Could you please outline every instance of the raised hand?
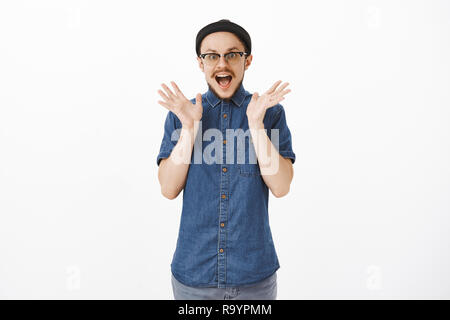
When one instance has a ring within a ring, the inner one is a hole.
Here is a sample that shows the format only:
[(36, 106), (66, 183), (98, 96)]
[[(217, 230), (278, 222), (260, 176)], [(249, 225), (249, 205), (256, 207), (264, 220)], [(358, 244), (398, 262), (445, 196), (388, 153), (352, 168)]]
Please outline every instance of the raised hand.
[(175, 93), (172, 92), (168, 86), (163, 83), (161, 85), (165, 91), (165, 94), (162, 90), (158, 90), (158, 92), (165, 101), (158, 101), (158, 103), (174, 113), (178, 118), (182, 124), (183, 127), (189, 128), (193, 128), (196, 121), (201, 121), (203, 109), (202, 104), (202, 98), (200, 92), (196, 96), (196, 101), (195, 105), (191, 103), (191, 101), (186, 98), (178, 87), (172, 80), (171, 83), (174, 89)]
[(290, 89), (284, 90), (289, 84), (288, 82), (284, 83), (278, 90), (276, 90), (279, 84), (283, 81), (279, 80), (269, 89), (263, 95), (259, 96), (257, 92), (254, 93), (248, 106), (246, 112), (248, 119), (249, 124), (260, 124), (262, 123), (267, 109), (274, 106), (284, 99), (284, 95), (291, 91)]

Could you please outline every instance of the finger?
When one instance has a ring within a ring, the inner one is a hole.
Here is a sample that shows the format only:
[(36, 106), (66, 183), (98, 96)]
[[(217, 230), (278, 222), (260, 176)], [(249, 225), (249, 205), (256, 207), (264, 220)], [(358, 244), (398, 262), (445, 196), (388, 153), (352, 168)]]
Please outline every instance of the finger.
[(170, 111), (172, 110), (170, 109), (172, 109), (170, 105), (162, 101), (158, 101), (159, 104), (163, 106)]
[(271, 94), (282, 81), (280, 80), (276, 82), (275, 82), (273, 86), (265, 93), (270, 94)]
[(292, 91), (290, 89), (286, 89), (288, 90), (285, 90), (277, 95), (280, 96), (281, 96), (281, 97), (285, 95), (290, 92)]
[(168, 96), (167, 98), (167, 96), (162, 90), (158, 90), (158, 92), (164, 100), (168, 101), (170, 100)]
[(280, 97), (278, 97), (277, 100), (276, 104), (277, 104), (286, 98), (282, 96)]
[(185, 97), (179, 88), (174, 81), (171, 81), (171, 83), (174, 89), (176, 94), (179, 96), (183, 98), (185, 98)]
[(198, 105), (202, 105), (202, 97), (200, 93), (199, 92), (196, 96), (196, 104)]
[(172, 98), (176, 98), (175, 94), (173, 93), (167, 85), (163, 84), (161, 84), (164, 89), (168, 95), (168, 96)]
[[(278, 95), (290, 84), (287, 82), (283, 84), (275, 93), (277, 95)], [(290, 91), (289, 88), (288, 90)]]

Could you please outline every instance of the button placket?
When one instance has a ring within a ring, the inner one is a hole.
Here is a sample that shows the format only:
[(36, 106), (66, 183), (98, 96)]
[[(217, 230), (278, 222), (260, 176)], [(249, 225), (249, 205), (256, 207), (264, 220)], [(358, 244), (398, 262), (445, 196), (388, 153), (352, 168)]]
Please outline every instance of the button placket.
[[(221, 168), (220, 202), (219, 224), (218, 233), (218, 288), (226, 288), (226, 225), (228, 214), (229, 173), (226, 164), (222, 163)], [(228, 122), (229, 104), (225, 102), (221, 102), (221, 115), (220, 121), (222, 136), (226, 138), (226, 130), (228, 127)], [(223, 147), (222, 149), (223, 155), (222, 159), (226, 159), (226, 139), (223, 139)]]

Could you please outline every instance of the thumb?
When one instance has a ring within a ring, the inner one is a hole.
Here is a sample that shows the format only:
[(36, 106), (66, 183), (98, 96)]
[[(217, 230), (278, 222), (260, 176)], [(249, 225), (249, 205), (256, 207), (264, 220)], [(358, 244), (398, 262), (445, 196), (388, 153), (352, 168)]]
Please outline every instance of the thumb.
[(200, 93), (199, 92), (196, 96), (196, 105), (202, 105), (202, 97)]
[(259, 97), (259, 95), (256, 91), (252, 96), (252, 100), (257, 100)]

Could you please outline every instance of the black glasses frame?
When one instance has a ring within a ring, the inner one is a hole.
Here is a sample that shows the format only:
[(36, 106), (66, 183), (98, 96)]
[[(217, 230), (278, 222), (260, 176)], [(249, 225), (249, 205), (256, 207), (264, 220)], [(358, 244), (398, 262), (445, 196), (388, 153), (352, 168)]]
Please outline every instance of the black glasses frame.
[(243, 54), (244, 55), (246, 56), (250, 55), (246, 52), (230, 52), (225, 54), (211, 53), (207, 53), (201, 54), (198, 56), (202, 58), (203, 59), (204, 59), (206, 55), (214, 55), (219, 57), (217, 61), (221, 60), (220, 59), (220, 57), (224, 56), (226, 61), (228, 61), (227, 57), (226, 56), (232, 53), (237, 54), (239, 54), (241, 58)]

